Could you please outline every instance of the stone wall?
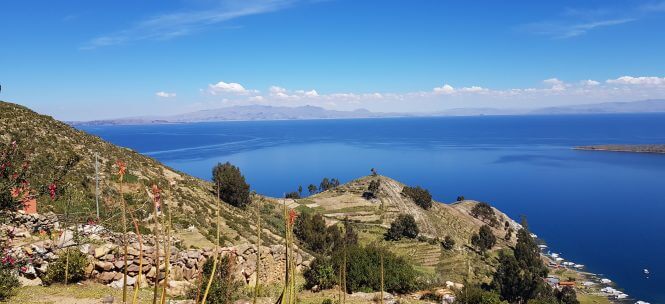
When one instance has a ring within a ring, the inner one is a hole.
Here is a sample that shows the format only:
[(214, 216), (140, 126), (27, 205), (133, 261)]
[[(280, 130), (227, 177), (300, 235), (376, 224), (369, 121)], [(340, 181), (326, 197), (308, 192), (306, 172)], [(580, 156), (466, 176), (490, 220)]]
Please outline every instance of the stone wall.
[[(26, 266), (20, 270), (21, 281), (25, 284), (41, 284), (40, 278), (44, 275), (50, 263), (57, 259), (58, 252), (67, 248), (76, 248), (88, 256), (89, 264), (86, 270), (87, 278), (116, 288), (122, 288), (124, 264), (123, 257), (122, 234), (110, 232), (100, 225), (88, 224), (61, 230), (59, 221), (53, 213), (44, 215), (15, 213), (11, 215), (9, 223), (0, 226), (5, 241), (10, 243), (8, 255), (18, 261), (26, 261)], [(128, 285), (133, 286), (141, 275), (142, 286), (151, 285), (156, 282), (163, 283), (166, 253), (170, 255), (169, 260), (170, 267), (168, 280), (169, 292), (173, 294), (182, 294), (198, 281), (203, 264), (216, 253), (213, 248), (199, 249), (178, 249), (181, 240), (172, 237), (170, 249), (164, 250), (166, 242), (161, 241), (159, 246), (160, 272), (158, 279), (154, 261), (155, 251), (155, 239), (153, 235), (143, 235), (142, 252), (137, 235), (128, 232)], [(235, 277), (246, 284), (253, 285), (256, 278), (256, 246), (249, 243), (235, 246), (218, 248), (221, 254), (231, 256), (235, 261)], [(268, 247), (261, 246), (261, 284), (275, 283), (283, 280), (285, 260), (285, 248), (282, 244)], [(299, 269), (309, 265), (313, 257), (307, 253), (299, 251), (296, 257), (296, 264)], [(143, 255), (143, 266), (139, 272), (139, 256)]]

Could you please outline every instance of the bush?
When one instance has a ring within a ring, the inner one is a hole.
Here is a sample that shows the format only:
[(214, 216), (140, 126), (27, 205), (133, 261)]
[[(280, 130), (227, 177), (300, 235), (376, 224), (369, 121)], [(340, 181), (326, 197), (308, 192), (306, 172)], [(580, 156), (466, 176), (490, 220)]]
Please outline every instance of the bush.
[[(402, 294), (411, 292), (419, 289), (421, 285), (418, 272), (403, 258), (398, 256), (384, 248), (372, 246), (351, 246), (347, 248), (346, 281), (348, 292), (367, 291), (379, 291), (381, 287), (380, 260), (382, 254), (384, 261), (384, 286), (386, 291), (393, 293), (398, 293)], [(333, 263), (338, 274), (340, 268), (342, 257), (342, 252), (338, 251), (333, 257)]]
[(491, 291), (484, 290), (479, 287), (475, 286), (465, 286), (464, 288), (456, 293), (456, 297), (455, 302), (457, 304), (508, 304), (508, 302), (502, 301), (499, 294)]
[(424, 209), (430, 209), (432, 205), (432, 197), (428, 190), (425, 189), (418, 186), (414, 187), (405, 186), (402, 191), (402, 194), (413, 199), (415, 203)]
[(20, 283), (15, 275), (11, 270), (0, 265), (0, 301), (4, 301), (11, 297), (11, 296), (15, 295), (16, 288), (20, 287)]
[(238, 167), (234, 166), (228, 162), (223, 164), (219, 163), (213, 168), (213, 181), (217, 187), (219, 184), (219, 197), (224, 201), (236, 207), (244, 207), (250, 203), (250, 187), (246, 182)]
[[(213, 304), (230, 304), (237, 299), (242, 286), (242, 282), (236, 281), (234, 275), (235, 262), (229, 255), (225, 255), (219, 260), (207, 298), (206, 303)], [(209, 258), (205, 263), (203, 267), (203, 281), (204, 283), (191, 289), (188, 294), (189, 298), (196, 298), (197, 293), (202, 296), (205, 291), (207, 283), (212, 273), (214, 258)], [(200, 291), (196, 289), (200, 287)]]
[(389, 229), (384, 236), (386, 240), (391, 240), (395, 241), (399, 240), (403, 237), (411, 238), (412, 239), (417, 237), (419, 233), (419, 229), (416, 222), (412, 215), (404, 214), (400, 214), (391, 224)]
[(441, 241), (441, 245), (444, 249), (448, 250), (452, 250), (454, 248), (455, 242), (450, 236), (446, 236), (442, 242)]
[(324, 299), (321, 304), (332, 304), (334, 303), (332, 299), (326, 298), (328, 299)]
[[(87, 256), (75, 248), (69, 248), (59, 253), (55, 262), (49, 264), (45, 275), (43, 278), (43, 282), (48, 285), (54, 283), (65, 283), (65, 270), (67, 269), (67, 283), (74, 283), (85, 279), (85, 269), (88, 264)], [(67, 259), (69, 260), (67, 266)]]
[(299, 192), (294, 191), (285, 194), (285, 198), (296, 199), (300, 199), (301, 197), (299, 193)]
[(346, 220), (344, 224), (346, 235), (342, 235), (342, 231), (338, 225), (333, 225), (327, 228), (322, 214), (312, 214), (308, 212), (304, 212), (297, 217), (294, 226), (294, 235), (301, 241), (303, 246), (319, 254), (329, 254), (334, 248), (339, 247), (343, 244), (345, 238), (348, 245), (352, 245), (357, 243), (357, 234)]
[(463, 196), (458, 196), (456, 200), (458, 202), (464, 201), (465, 199), (465, 197)]
[(480, 229), (478, 233), (473, 235), (471, 239), (471, 243), (475, 246), (482, 252), (492, 248), (496, 242), (496, 238), (492, 232), (489, 226), (483, 225)]
[(313, 288), (314, 286), (318, 286), (319, 290), (329, 289), (335, 286), (337, 282), (337, 277), (334, 270), (332, 262), (328, 259), (322, 258), (324, 259), (318, 258), (312, 262), (309, 268), (304, 271), (303, 275), (306, 281), (305, 287), (309, 289)]

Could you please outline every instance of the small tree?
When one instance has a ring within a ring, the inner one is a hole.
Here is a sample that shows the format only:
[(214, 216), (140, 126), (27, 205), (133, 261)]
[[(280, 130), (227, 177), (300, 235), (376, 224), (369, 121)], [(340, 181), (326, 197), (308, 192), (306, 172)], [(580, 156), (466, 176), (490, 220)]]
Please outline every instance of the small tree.
[(250, 187), (246, 182), (238, 167), (237, 167), (227, 162), (223, 164), (219, 163), (214, 167), (212, 172), (215, 185), (219, 186), (219, 198), (232, 205), (238, 207), (244, 207), (250, 203)]
[(499, 294), (491, 291), (487, 291), (477, 286), (471, 285), (467, 285), (456, 293), (455, 302), (457, 304), (508, 304), (508, 302), (502, 301)]
[(482, 252), (492, 248), (496, 242), (496, 238), (492, 232), (490, 227), (484, 224), (480, 229), (478, 234), (474, 234), (471, 239), (471, 243), (476, 247)]
[[(208, 259), (203, 266), (203, 280), (207, 282), (212, 275), (213, 278), (212, 283), (205, 303), (222, 304), (230, 304), (238, 298), (238, 292), (242, 286), (241, 282), (235, 280), (234, 273), (235, 262), (230, 255), (224, 255), (219, 261), (220, 267), (215, 268), (213, 265), (213, 259)], [(205, 286), (198, 286), (190, 291), (190, 298), (194, 298), (197, 293), (202, 293)]]
[(498, 227), (499, 223), (497, 219), (493, 208), (488, 204), (484, 202), (481, 202), (475, 205), (474, 205), (471, 211), (471, 215), (494, 227)]
[(448, 250), (452, 250), (454, 248), (455, 242), (453, 238), (448, 235), (447, 235), (441, 243), (441, 245), (444, 249)]
[(405, 186), (402, 191), (402, 194), (406, 196), (411, 198), (415, 203), (424, 209), (430, 209), (432, 205), (432, 197), (428, 190), (420, 187), (413, 187)]
[(417, 237), (419, 233), (419, 229), (415, 220), (412, 215), (406, 214), (401, 214), (392, 222), (390, 227), (384, 236), (386, 240), (391, 240), (395, 241), (399, 240), (403, 237), (405, 237), (413, 239)]
[(299, 192), (292, 191), (294, 192), (290, 192), (285, 194), (285, 198), (294, 199), (300, 199), (300, 195)]
[(311, 196), (312, 195), (317, 193), (317, 188), (314, 184), (310, 184), (307, 188)]
[(63, 282), (72, 283), (85, 279), (85, 269), (88, 264), (87, 256), (79, 251), (78, 249), (67, 248), (59, 254), (55, 262), (49, 264), (46, 274), (43, 278), (44, 284), (61, 283), (65, 283)]
[(371, 199), (376, 198), (376, 194), (378, 193), (380, 186), (380, 180), (376, 179), (378, 180), (374, 180), (370, 181), (367, 191), (364, 192), (362, 196), (366, 199)]
[(458, 202), (464, 201), (465, 199), (465, 197), (463, 196), (458, 196), (456, 200)]
[(302, 185), (299, 185), (298, 188), (298, 193), (301, 197), (302, 195), (303, 188)]

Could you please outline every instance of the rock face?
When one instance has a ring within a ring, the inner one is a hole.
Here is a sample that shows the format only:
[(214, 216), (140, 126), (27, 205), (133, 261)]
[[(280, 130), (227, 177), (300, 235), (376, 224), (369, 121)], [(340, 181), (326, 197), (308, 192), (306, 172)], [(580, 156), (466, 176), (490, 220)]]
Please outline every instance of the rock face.
[[(80, 251), (88, 256), (89, 265), (86, 271), (88, 278), (115, 288), (122, 288), (123, 275), (125, 264), (123, 256), (122, 235), (111, 232), (98, 225), (80, 225), (76, 227), (69, 227), (56, 237), (49, 239), (45, 237), (46, 231), (57, 231), (60, 226), (54, 214), (45, 215), (16, 213), (12, 215), (9, 224), (3, 224), (0, 229), (13, 232), (12, 245), (9, 254), (19, 261), (31, 261), (20, 274), (21, 280), (27, 285), (41, 285), (40, 277), (44, 275), (50, 263), (57, 258), (57, 253), (65, 248), (77, 247)], [(180, 240), (173, 238), (169, 250), (165, 250), (166, 242), (160, 242), (159, 251), (160, 260), (159, 273), (154, 265), (155, 239), (152, 235), (142, 235), (143, 243), (141, 252), (137, 236), (129, 232), (128, 237), (129, 241), (127, 262), (128, 285), (132, 286), (140, 282), (141, 286), (147, 286), (168, 279), (169, 293), (175, 295), (183, 294), (196, 283), (207, 259), (214, 257), (215, 253), (231, 256), (235, 263), (235, 277), (246, 284), (254, 284), (256, 277), (256, 246), (251, 244), (243, 244), (231, 247), (180, 250), (175, 246)], [(283, 245), (274, 245), (269, 247), (261, 246), (261, 283), (266, 284), (283, 280), (283, 271), (285, 264), (285, 249)], [(299, 269), (310, 264), (313, 257), (305, 252), (297, 251), (296, 264)], [(165, 278), (165, 254), (169, 254), (169, 275)], [(41, 237), (32, 235), (38, 233)], [(78, 234), (78, 240), (73, 236)]]

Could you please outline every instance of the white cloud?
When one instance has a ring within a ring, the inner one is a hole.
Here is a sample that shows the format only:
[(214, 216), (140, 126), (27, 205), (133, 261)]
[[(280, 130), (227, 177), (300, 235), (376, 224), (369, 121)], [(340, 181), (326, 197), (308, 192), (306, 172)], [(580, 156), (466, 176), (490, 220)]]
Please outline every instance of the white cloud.
[(600, 82), (594, 80), (588, 79), (589, 80), (585, 80), (581, 81), (581, 84), (585, 86), (596, 86), (600, 84)]
[(454, 87), (448, 84), (444, 84), (444, 85), (440, 87), (436, 87), (432, 90), (436, 93), (441, 94), (453, 94), (455, 91)]
[(562, 81), (556, 78), (551, 78), (543, 81), (544, 84), (549, 85), (551, 90), (554, 91), (561, 91), (565, 90), (567, 85)]
[(172, 93), (161, 91), (155, 93), (156, 96), (162, 98), (171, 98), (176, 97), (176, 93)]
[(662, 77), (641, 77), (624, 76), (614, 79), (609, 79), (606, 81), (608, 84), (631, 85), (654, 86), (665, 86), (665, 77), (661, 78)]
[(477, 93), (490, 91), (488, 89), (478, 86), (472, 86), (470, 87), (464, 87), (459, 90), (460, 92)]
[(218, 83), (214, 84), (210, 84), (208, 87), (208, 92), (213, 95), (216, 95), (224, 93), (235, 94), (246, 94), (251, 93), (257, 91), (251, 91), (244, 88), (241, 84), (237, 83), (227, 83), (223, 81), (219, 81)]

